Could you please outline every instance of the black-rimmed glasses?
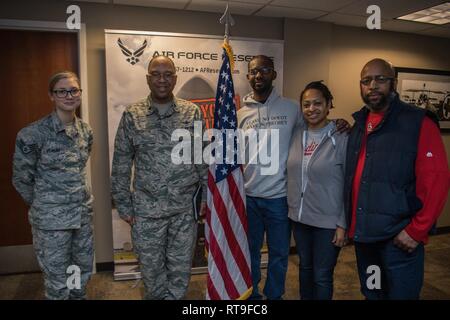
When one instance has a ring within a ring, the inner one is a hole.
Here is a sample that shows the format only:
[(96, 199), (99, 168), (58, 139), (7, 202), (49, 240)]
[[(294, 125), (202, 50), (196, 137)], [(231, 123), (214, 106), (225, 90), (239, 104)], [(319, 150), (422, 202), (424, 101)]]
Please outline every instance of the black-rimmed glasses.
[(66, 98), (70, 92), (71, 97), (78, 97), (81, 95), (82, 91), (82, 90), (77, 88), (73, 88), (69, 90), (63, 89), (59, 89), (53, 90), (53, 93), (59, 98)]
[(263, 74), (261, 75), (266, 75), (273, 71), (274, 69), (270, 67), (263, 67), (259, 68), (256, 68), (249, 70), (249, 74), (255, 76), (259, 73)]
[(378, 76), (370, 77), (365, 77), (360, 80), (360, 82), (362, 85), (367, 86), (371, 84), (374, 79), (377, 84), (384, 84), (388, 81), (390, 80), (394, 80), (394, 78), (381, 75), (376, 75)]

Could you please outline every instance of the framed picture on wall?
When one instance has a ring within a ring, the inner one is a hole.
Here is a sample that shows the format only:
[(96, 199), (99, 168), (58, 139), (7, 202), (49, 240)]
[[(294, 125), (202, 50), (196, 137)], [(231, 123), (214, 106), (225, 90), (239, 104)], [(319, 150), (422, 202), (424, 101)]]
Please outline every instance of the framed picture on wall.
[(408, 68), (400, 67), (396, 69), (398, 84), (397, 90), (401, 100), (421, 108), (427, 109), (435, 113), (439, 121), (440, 126), (442, 130), (450, 130), (450, 71), (445, 71), (424, 69)]

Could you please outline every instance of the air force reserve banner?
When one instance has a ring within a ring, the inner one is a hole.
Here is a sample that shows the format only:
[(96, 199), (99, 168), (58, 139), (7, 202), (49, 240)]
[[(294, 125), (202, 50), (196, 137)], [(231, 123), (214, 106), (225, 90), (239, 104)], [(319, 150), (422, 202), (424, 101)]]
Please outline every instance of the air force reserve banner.
[[(162, 55), (170, 57), (175, 63), (177, 75), (177, 84), (174, 90), (174, 95), (180, 98), (192, 101), (199, 106), (206, 121), (206, 129), (213, 128), (215, 98), (217, 82), (222, 61), (222, 47), (223, 37), (216, 36), (135, 31), (111, 30), (105, 30), (108, 126), (110, 162), (113, 157), (114, 141), (117, 129), (122, 113), (127, 105), (144, 98), (149, 94), (146, 78), (148, 63), (155, 56)], [(251, 90), (246, 77), (249, 62), (253, 56), (263, 54), (272, 57), (277, 67), (278, 78), (273, 82), (278, 92), (282, 92), (283, 66), (283, 41), (266, 39), (232, 38), (234, 55), (234, 63), (233, 78), (235, 95), (234, 99), (237, 110), (239, 109), (242, 97)], [(113, 231), (114, 245), (115, 279), (130, 279), (140, 277), (137, 260), (132, 251), (132, 244), (129, 225), (120, 219), (113, 207)], [(199, 221), (197, 245), (193, 263), (193, 272), (207, 272), (207, 263), (204, 253), (204, 224)]]

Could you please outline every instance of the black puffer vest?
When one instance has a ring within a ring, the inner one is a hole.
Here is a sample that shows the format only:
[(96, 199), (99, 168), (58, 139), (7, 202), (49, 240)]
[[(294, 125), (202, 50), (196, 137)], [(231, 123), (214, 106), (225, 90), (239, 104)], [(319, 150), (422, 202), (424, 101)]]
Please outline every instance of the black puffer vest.
[[(420, 130), (423, 119), (426, 114), (425, 110), (411, 106), (399, 100), (397, 95), (392, 100), (388, 109), (382, 121), (367, 137), (365, 165), (362, 174), (356, 208), (356, 221), (354, 241), (369, 243), (389, 239), (397, 234), (410, 223), (411, 219), (422, 207), (422, 202), (416, 197), (415, 161)], [(350, 133), (348, 142), (345, 185), (344, 190), (347, 219), (347, 225), (350, 225), (352, 202), (352, 185), (365, 130), (366, 122), (369, 110), (365, 107), (353, 114), (355, 124)]]

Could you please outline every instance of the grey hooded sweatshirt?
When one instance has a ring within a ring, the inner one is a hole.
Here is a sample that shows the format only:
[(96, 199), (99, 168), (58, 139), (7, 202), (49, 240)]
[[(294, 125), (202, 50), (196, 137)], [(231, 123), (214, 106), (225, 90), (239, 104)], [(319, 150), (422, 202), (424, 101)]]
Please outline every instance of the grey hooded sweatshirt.
[(289, 218), (294, 221), (320, 228), (334, 229), (338, 226), (346, 229), (346, 223), (344, 209), (344, 197), (343, 193), (346, 151), (348, 137), (346, 133), (342, 134), (337, 132), (335, 122), (330, 122), (328, 130), (312, 155), (305, 170), (302, 171), (303, 156), (306, 143), (306, 137), (303, 127), (296, 127), (291, 140), (287, 165), (287, 173)]
[[(298, 124), (299, 126), (303, 126), (303, 118), (299, 108), (299, 104), (294, 101), (280, 96), (273, 87), (271, 93), (264, 104), (253, 99), (253, 93), (250, 93), (243, 98), (243, 106), (238, 112), (238, 127), (246, 132), (250, 129), (254, 129), (258, 135), (258, 141), (263, 143), (267, 142), (269, 152), (271, 143), (276, 144), (279, 150), (278, 158), (273, 157), (272, 161), (276, 161), (276, 174), (265, 175), (263, 169), (270, 167), (270, 164), (264, 164), (260, 161), (254, 164), (249, 163), (249, 159), (258, 160), (258, 156), (255, 148), (249, 147), (248, 140), (245, 144), (245, 148), (246, 160), (243, 166), (244, 170), (244, 174), (246, 195), (256, 197), (271, 199), (283, 197), (287, 196), (286, 175), (286, 166), (290, 141), (294, 127)], [(279, 139), (275, 140), (270, 129), (274, 129), (278, 130)]]

